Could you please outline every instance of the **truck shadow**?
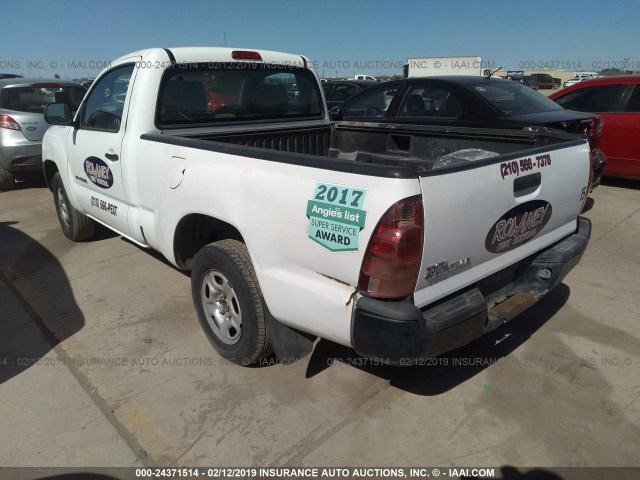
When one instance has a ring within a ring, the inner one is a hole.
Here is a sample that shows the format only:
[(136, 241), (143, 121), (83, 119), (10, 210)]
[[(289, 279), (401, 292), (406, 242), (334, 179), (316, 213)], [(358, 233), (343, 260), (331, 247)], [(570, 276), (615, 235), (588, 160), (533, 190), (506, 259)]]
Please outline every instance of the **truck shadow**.
[[(556, 473), (546, 469), (532, 469), (526, 472), (522, 472), (516, 468), (509, 466), (504, 466), (499, 469), (501, 473), (494, 472), (495, 475), (501, 475), (491, 477), (495, 480), (564, 480), (564, 478)], [(461, 479), (473, 479), (480, 478), (482, 477), (470, 476), (462, 476)]]
[[(38, 477), (36, 480), (123, 480), (131, 478), (135, 478), (133, 474), (133, 468), (131, 474), (123, 475), (119, 475), (118, 477), (101, 473), (95, 473), (79, 468), (74, 468), (74, 473), (64, 473), (51, 476)], [(108, 470), (122, 471), (123, 469), (105, 467), (101, 467), (100, 470), (110, 471)]]
[[(132, 241), (125, 237), (120, 237), (122, 241), (134, 247), (145, 254), (169, 267), (175, 271), (180, 273), (186, 277), (190, 278), (190, 271), (180, 269), (175, 266), (169, 262), (163, 254), (157, 251), (152, 248), (145, 248)], [(113, 236), (118, 236), (114, 232)]]
[(582, 210), (582, 211), (579, 213), (584, 214), (592, 209), (595, 205), (595, 201), (592, 197), (588, 197)]
[(55, 256), (35, 240), (13, 226), (17, 222), (0, 222), (0, 302), (2, 306), (0, 312), (0, 385), (34, 365), (54, 365), (54, 358), (41, 360), (61, 342), (84, 327), (84, 317), (76, 303), (66, 274)]
[[(595, 479), (599, 480), (611, 478), (618, 480), (629, 480), (638, 478), (638, 469), (633, 467), (562, 467), (540, 468), (524, 468), (509, 466), (503, 466), (495, 469), (494, 474), (491, 478), (493, 480), (568, 480), (578, 478), (585, 480), (590, 479)], [(465, 480), (474, 480), (488, 477), (484, 476), (460, 476), (459, 478)]]
[(390, 385), (410, 393), (426, 396), (440, 395), (470, 379), (490, 366), (508, 356), (523, 344), (564, 306), (571, 294), (568, 285), (560, 284), (535, 305), (510, 322), (503, 325), (465, 346), (432, 359), (428, 359), (415, 366), (402, 367), (376, 364), (360, 357), (351, 349), (323, 339), (316, 345), (308, 365), (306, 375), (308, 379), (321, 372), (334, 363), (344, 363), (389, 381)]

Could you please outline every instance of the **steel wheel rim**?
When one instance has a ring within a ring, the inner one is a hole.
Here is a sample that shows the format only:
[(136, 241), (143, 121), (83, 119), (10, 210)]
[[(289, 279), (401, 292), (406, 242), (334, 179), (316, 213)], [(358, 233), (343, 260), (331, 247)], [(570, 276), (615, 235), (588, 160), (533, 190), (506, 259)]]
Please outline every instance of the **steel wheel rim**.
[(60, 215), (66, 227), (69, 228), (70, 226), (70, 221), (68, 209), (63, 193), (61, 188), (57, 188), (57, 199)]
[(203, 309), (208, 325), (219, 340), (228, 345), (234, 345), (240, 340), (242, 333), (242, 316), (237, 295), (233, 287), (227, 278), (219, 271), (215, 270), (211, 270), (203, 276), (201, 284), (201, 301)]

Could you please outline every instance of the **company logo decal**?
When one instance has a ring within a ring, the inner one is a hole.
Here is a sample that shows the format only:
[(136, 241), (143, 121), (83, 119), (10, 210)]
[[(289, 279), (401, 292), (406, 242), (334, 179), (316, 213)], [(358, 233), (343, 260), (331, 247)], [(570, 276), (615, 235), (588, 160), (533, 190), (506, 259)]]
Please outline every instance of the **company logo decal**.
[(492, 227), (486, 236), (485, 247), (489, 252), (496, 253), (501, 253), (514, 249), (535, 237), (544, 227), (552, 216), (552, 207), (548, 202), (541, 200), (533, 200), (517, 206), (513, 208), (503, 215)]
[(100, 159), (96, 157), (90, 157), (85, 159), (84, 166), (85, 172), (90, 181), (99, 187), (105, 189), (110, 188), (113, 184), (113, 175), (108, 165)]

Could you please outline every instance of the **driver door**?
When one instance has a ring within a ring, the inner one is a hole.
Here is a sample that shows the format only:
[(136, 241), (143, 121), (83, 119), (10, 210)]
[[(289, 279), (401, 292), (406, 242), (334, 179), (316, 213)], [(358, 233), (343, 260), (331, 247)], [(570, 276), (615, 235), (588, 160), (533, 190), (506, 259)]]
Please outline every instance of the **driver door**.
[(128, 160), (121, 157), (121, 148), (125, 130), (126, 112), (128, 108), (130, 92), (134, 81), (134, 63), (127, 63), (113, 68), (94, 83), (79, 113), (79, 126), (70, 137), (69, 160), (70, 175), (75, 189), (75, 200), (81, 210), (90, 216), (108, 225), (121, 233), (130, 234), (127, 220), (129, 207), (122, 177), (122, 164)]

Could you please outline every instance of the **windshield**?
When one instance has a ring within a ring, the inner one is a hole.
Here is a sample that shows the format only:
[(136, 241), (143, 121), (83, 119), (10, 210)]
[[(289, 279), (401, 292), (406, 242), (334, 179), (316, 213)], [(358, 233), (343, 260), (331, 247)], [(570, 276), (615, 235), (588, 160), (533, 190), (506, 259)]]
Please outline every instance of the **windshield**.
[(321, 118), (323, 111), (321, 97), (316, 79), (310, 70), (288, 66), (268, 65), (249, 63), (199, 64), (191, 68), (177, 68), (166, 71), (159, 97), (159, 102), (156, 118), (158, 126), (192, 126), (223, 122), (240, 122), (260, 120), (280, 120), (297, 119), (305, 117)]
[(502, 113), (510, 115), (551, 111), (563, 109), (553, 101), (529, 87), (513, 81), (496, 81), (489, 83), (480, 83), (468, 86)]
[(0, 108), (17, 111), (26, 112), (43, 113), (46, 106), (51, 103), (68, 103), (73, 111), (77, 110), (86, 92), (85, 88), (79, 87), (72, 87), (50, 86), (46, 87), (28, 86), (23, 87), (7, 87), (1, 90), (0, 95)]

